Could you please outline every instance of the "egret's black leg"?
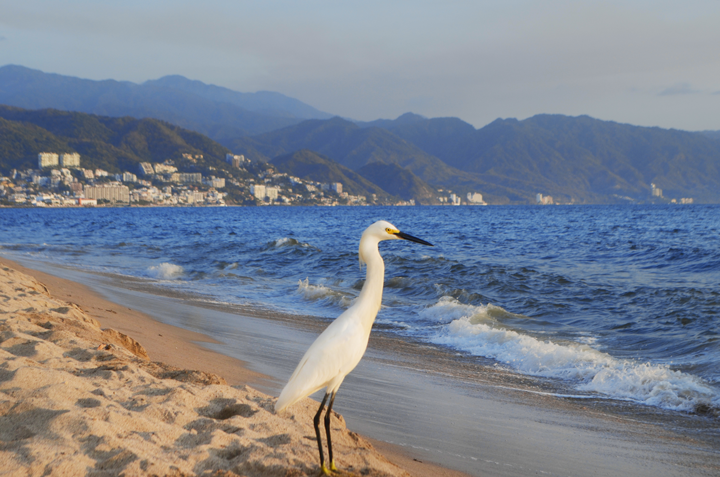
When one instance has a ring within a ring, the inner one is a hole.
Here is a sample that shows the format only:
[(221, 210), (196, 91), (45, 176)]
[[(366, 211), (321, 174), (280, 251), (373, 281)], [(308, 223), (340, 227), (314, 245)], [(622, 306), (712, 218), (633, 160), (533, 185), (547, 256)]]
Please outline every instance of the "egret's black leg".
[(321, 436), (319, 427), (320, 419), (321, 414), (323, 410), (329, 394), (326, 393), (314, 418), (314, 425), (318, 447), (320, 459), (321, 468), (324, 474), (325, 469), (324, 462), (324, 456), (322, 447)]
[(325, 417), (325, 424), (327, 440), (328, 450), (328, 458), (330, 465), (330, 470), (337, 471), (337, 469), (334, 463), (332, 448), (331, 437), (331, 431), (330, 424), (331, 414), (332, 408), (336, 394), (334, 391), (331, 396), (327, 411)]

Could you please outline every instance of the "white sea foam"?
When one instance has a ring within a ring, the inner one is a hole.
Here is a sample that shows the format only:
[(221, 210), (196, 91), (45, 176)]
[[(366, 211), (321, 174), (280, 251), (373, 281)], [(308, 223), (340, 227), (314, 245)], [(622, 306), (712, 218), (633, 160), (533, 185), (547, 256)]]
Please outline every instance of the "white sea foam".
[(276, 247), (280, 247), (284, 246), (291, 245), (298, 242), (288, 237), (284, 237), (274, 241), (273, 243)]
[(497, 317), (505, 315), (512, 315), (502, 308), (491, 304), (483, 306), (477, 306), (462, 304), (452, 297), (444, 296), (436, 304), (421, 311), (420, 316), (425, 319), (440, 323), (450, 323), (456, 320), (467, 318), (472, 324), (490, 322), (497, 323)]
[(184, 273), (184, 269), (180, 266), (170, 263), (164, 262), (156, 266), (152, 266), (147, 269), (148, 275), (154, 278), (161, 279), (172, 279), (176, 278), (180, 276)]
[(579, 390), (600, 393), (612, 398), (629, 400), (673, 410), (692, 411), (700, 405), (720, 408), (720, 394), (699, 377), (672, 370), (666, 366), (619, 359), (581, 343), (556, 343), (502, 328), (494, 318), (501, 307), (464, 305), (449, 297), (445, 297), (436, 304), (422, 311), (420, 316), (444, 324), (439, 332), (431, 338), (433, 342), (499, 361), (524, 374), (564, 379), (573, 381)]
[(351, 298), (338, 291), (332, 289), (323, 285), (310, 285), (308, 277), (304, 280), (298, 280), (298, 292), (306, 299), (312, 301), (326, 301), (343, 308), (347, 308), (351, 306), (355, 298)]
[(283, 237), (270, 242), (270, 245), (278, 248), (296, 246), (306, 248), (316, 248), (311, 245), (307, 243), (299, 241), (296, 239), (287, 237)]

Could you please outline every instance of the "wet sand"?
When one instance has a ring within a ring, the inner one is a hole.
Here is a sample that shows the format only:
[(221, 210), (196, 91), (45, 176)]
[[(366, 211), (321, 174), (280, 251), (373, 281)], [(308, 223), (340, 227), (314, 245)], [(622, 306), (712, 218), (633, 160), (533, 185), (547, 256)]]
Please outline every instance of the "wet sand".
[[(438, 468), (427, 466), (428, 461), (475, 475), (499, 475), (518, 476), (540, 473), (552, 475), (717, 475), (720, 471), (720, 438), (712, 430), (716, 420), (701, 416), (680, 415), (649, 409), (640, 411), (609, 403), (563, 398), (542, 393), (546, 390), (534, 380), (508, 375), (458, 355), (374, 333), (365, 359), (343, 384), (334, 408), (346, 418), (350, 429), (374, 437), (377, 448), (414, 475), (441, 475)], [(145, 293), (140, 286), (119, 286), (116, 280), (48, 268), (53, 273), (90, 283), (96, 300), (110, 299), (96, 308), (99, 314), (104, 309), (108, 319), (119, 318), (120, 311), (138, 315), (136, 323), (122, 319), (113, 326), (143, 343), (146, 338), (148, 353), (166, 353), (165, 362), (221, 374), (231, 383), (249, 383), (274, 396), (323, 324), (300, 317), (264, 317), (241, 315), (222, 307), (209, 306), (183, 297), (169, 297)], [(172, 333), (154, 330), (151, 326), (162, 326), (179, 325), (176, 345), (153, 334)], [(173, 353), (172, 347), (185, 351), (183, 341), (195, 344), (192, 351)], [(61, 281), (56, 292), (72, 294)], [(136, 310), (141, 310), (162, 324), (148, 325), (152, 320)], [(154, 351), (153, 339), (161, 349)]]

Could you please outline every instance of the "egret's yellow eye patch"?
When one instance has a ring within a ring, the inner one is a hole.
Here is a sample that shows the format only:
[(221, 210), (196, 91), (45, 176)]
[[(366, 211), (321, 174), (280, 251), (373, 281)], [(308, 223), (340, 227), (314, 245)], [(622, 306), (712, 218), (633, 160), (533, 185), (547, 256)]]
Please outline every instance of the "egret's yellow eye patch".
[(399, 233), (399, 230), (389, 228), (385, 228), (386, 232), (389, 234), (395, 235)]

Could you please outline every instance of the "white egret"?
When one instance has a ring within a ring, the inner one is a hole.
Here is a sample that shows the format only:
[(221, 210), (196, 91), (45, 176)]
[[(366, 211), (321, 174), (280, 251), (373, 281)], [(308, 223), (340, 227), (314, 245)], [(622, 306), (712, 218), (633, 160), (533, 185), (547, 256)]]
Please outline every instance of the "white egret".
[[(355, 303), (330, 324), (305, 353), (280, 395), (274, 407), (278, 412), (321, 389), (326, 388), (326, 392), (314, 419), (314, 424), (320, 457), (321, 473), (328, 475), (330, 471), (337, 471), (333, 458), (330, 425), (331, 411), (337, 391), (344, 379), (358, 364), (365, 352), (372, 326), (381, 305), (384, 282), (384, 262), (378, 250), (379, 241), (403, 239), (430, 246), (430, 243), (399, 231), (396, 227), (385, 221), (378, 221), (367, 228), (362, 235), (359, 246), (359, 260), (367, 265), (366, 280)], [(325, 464), (319, 425), (321, 415), (328, 397), (330, 398), (324, 421), (327, 441), (329, 468)]]

